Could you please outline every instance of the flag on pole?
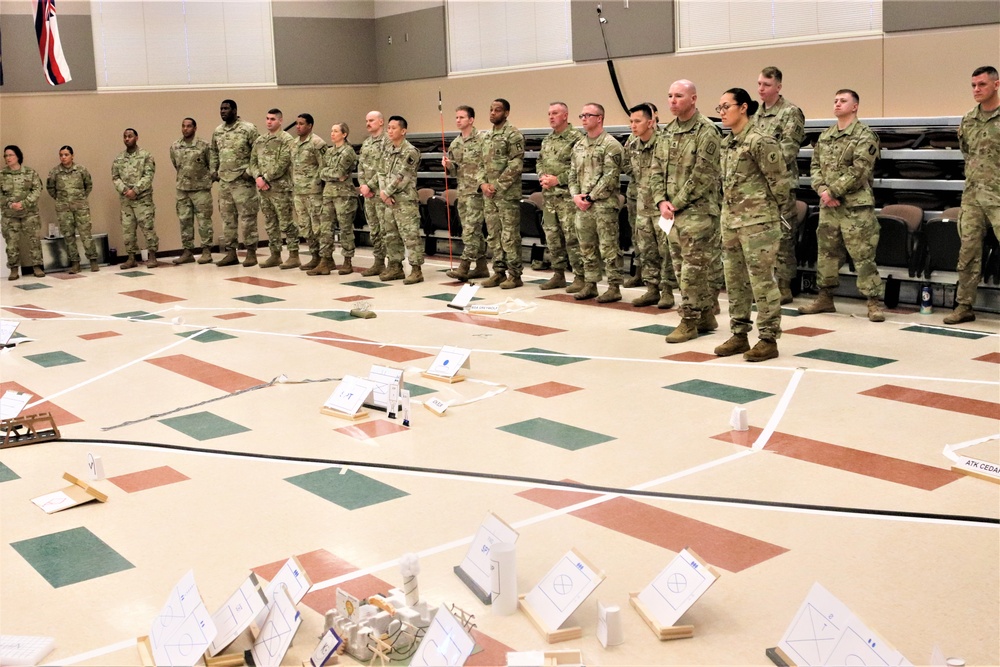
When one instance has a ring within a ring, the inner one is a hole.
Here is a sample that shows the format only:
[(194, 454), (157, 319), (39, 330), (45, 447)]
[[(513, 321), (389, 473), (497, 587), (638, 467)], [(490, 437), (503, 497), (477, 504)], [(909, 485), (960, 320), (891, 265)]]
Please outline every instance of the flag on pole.
[(71, 74), (63, 52), (59, 35), (56, 16), (56, 9), (54, 0), (33, 0), (34, 10), (35, 28), (44, 74), (50, 85), (57, 85), (66, 83), (72, 80)]

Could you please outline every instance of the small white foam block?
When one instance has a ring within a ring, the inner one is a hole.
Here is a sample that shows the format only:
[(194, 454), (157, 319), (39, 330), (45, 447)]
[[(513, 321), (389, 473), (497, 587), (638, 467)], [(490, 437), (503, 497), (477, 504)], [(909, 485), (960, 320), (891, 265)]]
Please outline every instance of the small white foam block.
[(470, 304), (465, 311), (471, 314), (490, 315), (500, 315), (500, 304)]
[(0, 635), (0, 664), (13, 667), (30, 666), (37, 665), (55, 648), (55, 638), (44, 636), (34, 636)]
[(598, 618), (597, 635), (603, 647), (618, 645), (624, 643), (624, 638), (622, 629), (621, 610), (618, 605), (609, 605), (605, 606), (600, 600), (597, 601), (598, 611)]
[(103, 463), (101, 456), (88, 453), (88, 467), (90, 475), (90, 479), (93, 481), (103, 480), (105, 477), (105, 473)]
[(424, 407), (433, 413), (439, 416), (443, 416), (449, 405), (437, 397), (433, 397), (424, 402)]
[(748, 416), (746, 408), (738, 407), (734, 407), (730, 419), (731, 429), (739, 431), (748, 431)]

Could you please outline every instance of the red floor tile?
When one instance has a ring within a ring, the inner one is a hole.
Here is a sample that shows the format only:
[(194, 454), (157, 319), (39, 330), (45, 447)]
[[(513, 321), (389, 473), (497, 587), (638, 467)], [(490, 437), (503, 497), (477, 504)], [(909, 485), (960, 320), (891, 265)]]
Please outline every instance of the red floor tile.
[(230, 320), (237, 319), (254, 316), (254, 314), (246, 312), (234, 312), (215, 316), (215, 318), (223, 320)]
[[(778, 432), (774, 432), (768, 442), (766, 450), (791, 458), (930, 491), (961, 478), (961, 474), (940, 468), (815, 440)], [(714, 439), (750, 447), (762, 431), (759, 427), (751, 427), (747, 432), (732, 431), (713, 436)]]
[(974, 360), (992, 363), (1000, 364), (1000, 352), (993, 352), (974, 358)]
[(13, 307), (6, 306), (2, 308), (16, 315), (30, 319), (43, 319), (63, 317), (62, 314), (44, 309), (32, 304), (23, 304)]
[[(576, 492), (559, 489), (543, 488), (533, 488), (515, 494), (518, 496), (549, 507), (555, 509), (560, 509), (599, 497), (601, 494), (586, 492)], [(559, 480), (563, 482), (572, 482), (572, 480)]]
[[(620, 310), (631, 312), (654, 315), (666, 313), (676, 313), (678, 309), (674, 308), (666, 310), (657, 308), (655, 305), (643, 307), (638, 307), (632, 306), (629, 299), (624, 297), (622, 301), (610, 303), (600, 303), (593, 299), (586, 300), (582, 301), (576, 300), (572, 294), (552, 294), (540, 297), (542, 299), (557, 301), (565, 303), (574, 303), (582, 305)], [(637, 292), (635, 296), (640, 296)]]
[(46, 275), (49, 277), (61, 280), (71, 280), (78, 279), (86, 277), (81, 274), (70, 274), (67, 272), (54, 272)]
[(550, 398), (581, 390), (582, 388), (557, 382), (548, 382), (517, 389), (517, 391), (545, 398)]
[(384, 345), (365, 339), (331, 331), (321, 331), (312, 333), (304, 334), (308, 340), (384, 359), (398, 363), (407, 362), (432, 356), (426, 353), (399, 347)]
[(293, 286), (293, 283), (289, 283), (247, 276), (230, 278), (228, 280), (239, 283), (268, 288), (278, 288), (282, 287)]
[(833, 331), (824, 329), (805, 326), (800, 326), (791, 329), (787, 329), (782, 332), (786, 334), (810, 337), (814, 337), (830, 333)]
[(259, 385), (265, 382), (186, 355), (179, 354), (145, 360), (149, 363), (191, 379), (198, 381), (223, 391), (233, 392)]
[(392, 434), (408, 430), (407, 427), (402, 426), (401, 422), (395, 422), (390, 420), (376, 419), (346, 426), (334, 429), (336, 431), (343, 434), (357, 439), (364, 440)]
[(449, 321), (458, 322), (530, 335), (535, 337), (564, 332), (566, 330), (503, 319), (497, 316), (481, 315), (453, 312), (443, 312), (426, 315), (426, 316)]
[(133, 473), (108, 478), (109, 481), (128, 493), (132, 493), (187, 480), (188, 477), (168, 466), (159, 467)]
[(159, 304), (182, 301), (186, 299), (144, 289), (122, 292), (121, 295), (127, 296)]
[(884, 385), (859, 393), (862, 395), (876, 397), (906, 403), (939, 409), (996, 420), (1000, 420), (1000, 403), (967, 398), (951, 395), (914, 389), (892, 385)]
[(463, 664), (467, 667), (492, 667), (503, 666), (507, 664), (506, 653), (516, 650), (474, 628), (471, 633), (474, 640), (483, 650), (472, 654)]
[(94, 340), (106, 338), (111, 337), (120, 336), (121, 334), (117, 332), (113, 331), (105, 331), (101, 332), (97, 332), (90, 334), (86, 334), (78, 336), (80, 338), (86, 340)]
[(668, 355), (660, 358), (680, 362), (702, 362), (720, 359), (716, 355), (694, 351), (687, 351), (679, 353)]
[(370, 300), (372, 299), (372, 296), (360, 295), (352, 295), (338, 298), (335, 300), (346, 302), (352, 302)]
[[(25, 409), (21, 415), (28, 415), (49, 412), (52, 416), (58, 428), (59, 427), (82, 422), (83, 420), (69, 412), (50, 402), (46, 401), (33, 407)], [(29, 400), (29, 405), (42, 397), (31, 390), (16, 382), (9, 381), (7, 382), (0, 382), (0, 396), (10, 390), (29, 393), (33, 395), (33, 399)]]

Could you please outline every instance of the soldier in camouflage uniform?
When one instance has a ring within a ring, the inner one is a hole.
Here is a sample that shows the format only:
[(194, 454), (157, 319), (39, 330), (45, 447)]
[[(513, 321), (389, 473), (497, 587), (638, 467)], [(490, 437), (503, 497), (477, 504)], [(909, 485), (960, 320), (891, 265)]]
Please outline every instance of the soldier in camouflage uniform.
[[(763, 69), (758, 78), (758, 95), (761, 100), (761, 106), (751, 119), (751, 123), (760, 133), (774, 137), (781, 147), (790, 181), (790, 190), (793, 194), (798, 183), (797, 157), (805, 132), (805, 118), (800, 109), (780, 95), (782, 84), (782, 72), (776, 67), (771, 66)], [(791, 197), (782, 214), (784, 221), (782, 225), (782, 236), (775, 271), (781, 295), (781, 304), (792, 303), (791, 283), (797, 272), (797, 260), (795, 254), (795, 240), (797, 236), (798, 218), (795, 198)]]
[(92, 272), (99, 272), (97, 248), (93, 238), (88, 197), (93, 188), (91, 174), (84, 166), (75, 164), (73, 147), (66, 145), (60, 148), (59, 153), (60, 164), (49, 172), (47, 180), (47, 191), (55, 201), (55, 208), (60, 231), (65, 240), (68, 255), (71, 265), (68, 273), (75, 274), (80, 272), (80, 260), (76, 237), (78, 233)]
[(197, 122), (189, 117), (182, 120), (182, 137), (170, 146), (170, 159), (176, 171), (176, 206), (183, 249), (181, 256), (173, 261), (174, 265), (194, 262), (194, 249), (195, 223), (197, 222), (202, 251), (197, 263), (207, 264), (212, 262), (211, 248), (213, 243), (211, 161), (209, 144), (196, 136)]
[[(336, 266), (331, 254), (324, 256), (321, 250), (321, 237), (323, 205), (323, 184), (320, 175), (327, 146), (324, 140), (313, 132), (314, 120), (311, 114), (303, 113), (296, 118), (296, 128), (297, 139), (293, 142), (292, 159), (293, 199), (296, 218), (298, 222), (298, 235), (306, 239), (311, 254), (310, 261), (300, 266), (300, 270), (306, 271), (308, 275), (328, 275)], [(324, 258), (327, 264), (315, 273), (308, 273), (317, 269)]]
[(357, 170), (360, 195), (364, 198), (365, 214), (370, 233), (374, 258), (373, 265), (360, 274), (366, 277), (380, 276), (386, 269), (385, 264), (386, 250), (382, 232), (382, 218), (385, 213), (385, 207), (379, 196), (379, 177), (383, 155), (388, 149), (390, 142), (384, 131), (384, 117), (379, 111), (371, 111), (366, 116), (366, 130), (369, 135), (361, 145)]
[[(292, 183), (292, 156), (294, 140), (282, 127), (283, 116), (279, 109), (273, 108), (267, 112), (265, 121), (268, 132), (259, 136), (253, 144), (248, 172), (255, 180), (269, 245), (270, 257), (259, 266), (263, 269), (278, 266), (283, 270), (301, 267), (299, 259), (299, 233), (293, 218)], [(281, 261), (283, 234), (289, 251), (289, 257), (285, 262)]]
[(551, 102), (548, 111), (549, 124), (553, 131), (542, 140), (540, 153), (536, 163), (536, 171), (542, 190), (544, 203), (543, 226), (546, 242), (551, 256), (553, 276), (540, 286), (541, 291), (567, 287), (565, 272), (569, 269), (574, 275), (574, 282), (565, 290), (569, 293), (578, 293), (585, 285), (583, 265), (575, 226), (576, 210), (568, 190), (568, 178), (573, 147), (584, 135), (568, 122), (568, 106), (562, 102)]
[(29, 258), (35, 277), (45, 277), (41, 266), (43, 262), (39, 235), (41, 225), (37, 205), (42, 189), (41, 181), (37, 173), (32, 168), (22, 166), (23, 154), (17, 145), (9, 145), (4, 148), (5, 166), (0, 175), (0, 224), (6, 245), (7, 263), (10, 270), (9, 280), (17, 280), (20, 275), (20, 247), (23, 239), (27, 239), (29, 246)]
[[(619, 244), (618, 223), (621, 166), (623, 161), (623, 146), (604, 130), (604, 107), (596, 103), (589, 103), (583, 107), (580, 117), (585, 136), (573, 147), (569, 177), (569, 191), (577, 208), (576, 227), (584, 269), (585, 284), (582, 290), (574, 294), (575, 299), (584, 300), (596, 297), (601, 304), (621, 300), (622, 269), (622, 256)], [(598, 297), (597, 284), (602, 277), (602, 266), (608, 282), (608, 289)]]
[(945, 324), (956, 324), (975, 320), (973, 309), (977, 287), (981, 279), (982, 247), (988, 224), (992, 225), (995, 235), (1000, 239), (1000, 77), (996, 68), (991, 66), (981, 66), (974, 71), (972, 77), (973, 96), (977, 104), (962, 119), (959, 129), (960, 148), (965, 159), (965, 187), (962, 197), (959, 230), (961, 243), (957, 268), (959, 276), (955, 310), (943, 319)]
[(254, 125), (239, 118), (235, 101), (227, 99), (220, 104), (220, 115), (223, 122), (214, 130), (210, 146), (211, 171), (213, 180), (219, 180), (219, 210), (224, 227), (222, 245), (227, 254), (215, 264), (219, 267), (237, 264), (238, 231), (241, 227), (247, 256), (243, 264), (248, 267), (257, 264), (256, 251), (259, 238), (257, 220), (259, 201), (253, 179), (248, 172), (252, 147), (259, 134)]
[(478, 177), (484, 197), (484, 210), (488, 235), (487, 244), (493, 257), (494, 275), (481, 284), (486, 288), (499, 286), (503, 289), (511, 289), (524, 285), (521, 278), (522, 270), (520, 220), (521, 178), (524, 154), (524, 139), (522, 133), (508, 121), (510, 105), (506, 99), (498, 98), (491, 103), (490, 114), (491, 130), (485, 133), (483, 145), (483, 157)]
[(148, 255), (147, 268), (154, 268), (159, 266), (156, 256), (158, 248), (158, 237), (155, 230), (155, 207), (153, 199), (153, 180), (155, 172), (155, 162), (151, 153), (137, 146), (138, 132), (130, 127), (123, 132), (123, 139), (126, 149), (115, 158), (112, 165), (112, 181), (120, 196), (122, 229), (127, 258), (120, 268), (124, 270), (137, 267), (136, 257), (139, 253), (136, 233), (138, 228), (143, 235), (146, 243)]
[(353, 147), (346, 141), (349, 133), (349, 126), (343, 122), (331, 126), (331, 139), (333, 146), (327, 149), (320, 175), (324, 183), (323, 198), (323, 210), (320, 227), (320, 255), (328, 259), (331, 271), (335, 265), (332, 259), (333, 247), (333, 228), (338, 228), (344, 261), (338, 271), (338, 275), (350, 275), (353, 271), (352, 259), (355, 253), (355, 240), (354, 223), (358, 201), (357, 193), (352, 178), (358, 159)]
[(386, 208), (383, 220), (383, 235), (389, 264), (387, 270), (379, 276), (381, 281), (390, 281), (404, 278), (402, 262), (407, 252), (412, 273), (403, 280), (406, 285), (422, 282), (423, 249), (420, 234), (420, 220), (416, 185), (417, 179), (417, 170), (420, 160), (419, 151), (405, 139), (407, 123), (402, 116), (391, 116), (386, 130), (391, 144), (383, 157), (382, 171), (380, 175), (380, 199)]
[[(780, 293), (774, 278), (774, 266), (780, 238), (780, 211), (790, 196), (786, 167), (777, 141), (750, 128), (749, 119), (758, 106), (744, 89), (734, 88), (724, 93), (717, 108), (724, 126), (733, 131), (721, 144), (721, 167), (723, 179), (722, 236), (726, 283), (728, 290), (732, 337), (713, 351), (720, 357), (742, 353), (746, 361), (757, 362), (778, 357), (777, 339), (781, 332)], [(754, 302), (758, 310), (757, 324), (760, 340), (751, 350), (748, 341), (748, 333), (752, 328), (751, 313)]]
[(835, 94), (834, 109), (837, 123), (824, 131), (816, 143), (811, 165), (812, 187), (820, 197), (820, 216), (817, 231), (818, 252), (817, 269), (818, 299), (797, 309), (804, 314), (836, 312), (832, 296), (839, 283), (839, 271), (845, 251), (850, 253), (857, 271), (857, 288), (868, 300), (868, 320), (881, 323), (885, 319), (880, 303), (883, 285), (874, 260), (881, 228), (874, 213), (873, 176), (875, 162), (879, 154), (879, 141), (876, 134), (857, 119), (859, 97), (853, 90), (843, 89)]
[[(447, 155), (442, 158), (442, 165), (450, 175), (457, 178), (456, 193), (459, 218), (462, 224), (462, 236), (463, 250), (459, 266), (446, 274), (450, 277), (461, 281), (489, 277), (483, 231), (484, 221), (483, 196), (479, 189), (478, 172), (482, 156), (483, 135), (474, 128), (475, 112), (471, 106), (462, 105), (456, 108), (456, 126), (461, 133), (450, 144)], [(475, 268), (469, 271), (474, 260)]]
[(718, 328), (715, 311), (717, 304), (719, 277), (722, 273), (720, 215), (721, 183), (720, 156), (721, 134), (715, 125), (697, 110), (697, 90), (691, 81), (679, 80), (669, 87), (670, 111), (676, 117), (664, 128), (654, 155), (649, 188), (661, 216), (674, 222), (668, 237), (673, 260), (677, 263), (682, 300), (680, 325), (665, 338), (667, 343), (681, 343)]

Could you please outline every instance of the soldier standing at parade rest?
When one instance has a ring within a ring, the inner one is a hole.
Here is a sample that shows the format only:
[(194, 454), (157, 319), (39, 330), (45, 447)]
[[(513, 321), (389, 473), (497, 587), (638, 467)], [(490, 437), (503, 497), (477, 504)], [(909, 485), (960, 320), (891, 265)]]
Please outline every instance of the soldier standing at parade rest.
[[(623, 161), (623, 146), (604, 130), (604, 107), (596, 102), (584, 106), (579, 116), (585, 135), (573, 148), (569, 178), (569, 190), (577, 210), (576, 227), (584, 269), (585, 286), (573, 296), (576, 300), (585, 300), (597, 297), (598, 303), (621, 301), (622, 259), (619, 243), (618, 222), (621, 165)], [(598, 297), (597, 284), (601, 279), (602, 268), (608, 282), (608, 289)]]
[(215, 264), (220, 267), (237, 264), (238, 233), (241, 229), (247, 253), (243, 265), (249, 267), (257, 264), (256, 251), (259, 238), (257, 223), (259, 201), (253, 179), (248, 172), (252, 147), (260, 133), (253, 124), (238, 118), (236, 101), (225, 99), (220, 106), (220, 116), (223, 122), (214, 130), (210, 146), (211, 171), (213, 180), (219, 180), (219, 209), (224, 228), (221, 249), (227, 253)]
[(977, 104), (962, 119), (959, 129), (959, 144), (965, 160), (965, 188), (962, 196), (959, 229), (961, 243), (957, 268), (959, 277), (955, 310), (943, 319), (945, 324), (956, 324), (975, 320), (973, 309), (977, 287), (981, 279), (982, 247), (988, 224), (992, 225), (995, 234), (1000, 239), (1000, 77), (996, 68), (991, 66), (981, 66), (974, 71), (972, 77), (973, 96)]
[(542, 291), (566, 287), (565, 271), (570, 270), (574, 275), (573, 283), (566, 289), (567, 293), (576, 293), (583, 289), (585, 283), (583, 267), (575, 225), (576, 209), (568, 190), (568, 178), (573, 146), (583, 137), (583, 133), (568, 122), (568, 106), (562, 102), (551, 102), (548, 111), (548, 118), (552, 133), (543, 138), (536, 168), (543, 195), (544, 206), (543, 227), (552, 262), (553, 274), (549, 280), (539, 286)]
[(0, 203), (3, 237), (6, 244), (7, 262), (10, 271), (9, 280), (18, 280), (21, 271), (20, 250), (22, 239), (27, 239), (29, 246), (29, 259), (33, 269), (33, 275), (39, 278), (44, 277), (42, 253), (39, 237), (41, 223), (37, 207), (37, 203), (42, 191), (41, 179), (33, 169), (23, 166), (23, 153), (17, 145), (7, 145), (4, 149), (5, 166), (0, 175)]
[(493, 257), (494, 275), (482, 283), (482, 287), (487, 288), (500, 286), (503, 290), (522, 286), (522, 268), (520, 222), (521, 177), (523, 167), (524, 141), (522, 133), (508, 121), (510, 105), (506, 99), (498, 98), (491, 103), (489, 117), (493, 127), (484, 136), (482, 165), (478, 175), (481, 190), (484, 196), (484, 211), (488, 232), (487, 244)]
[(304, 113), (297, 117), (295, 126), (297, 138), (293, 143), (292, 158), (292, 171), (294, 210), (298, 225), (298, 234), (305, 238), (311, 254), (309, 262), (301, 265), (299, 269), (308, 272), (317, 268), (323, 259), (327, 259), (327, 266), (317, 274), (306, 275), (328, 275), (331, 269), (337, 268), (332, 258), (332, 245), (328, 248), (330, 255), (323, 255), (320, 238), (323, 203), (323, 184), (320, 174), (327, 146), (324, 140), (313, 132), (314, 120), (312, 114)]
[[(475, 111), (471, 106), (461, 105), (455, 111), (456, 126), (460, 133), (450, 144), (446, 155), (442, 159), (442, 165), (449, 174), (457, 178), (456, 193), (459, 218), (462, 224), (462, 236), (463, 250), (459, 266), (447, 272), (447, 276), (460, 281), (489, 277), (489, 270), (487, 266), (485, 240), (483, 234), (484, 219), (483, 196), (480, 190), (477, 175), (482, 157), (483, 135), (474, 128)], [(475, 260), (475, 268), (469, 271)]]
[[(761, 106), (751, 119), (751, 123), (761, 134), (770, 135), (778, 141), (785, 161), (790, 183), (790, 191), (794, 193), (798, 180), (797, 156), (805, 133), (805, 121), (803, 112), (780, 94), (782, 86), (782, 72), (776, 67), (770, 66), (763, 69), (758, 77), (758, 95), (761, 101)], [(795, 198), (791, 196), (782, 214), (786, 224), (782, 224), (782, 235), (775, 270), (776, 277), (781, 295), (781, 304), (792, 303), (791, 282), (797, 271), (797, 260), (795, 254), (795, 239), (797, 235), (797, 215)]]
[(402, 262), (408, 252), (411, 272), (403, 282), (408, 285), (423, 282), (422, 270), (423, 256), (416, 184), (417, 180), (417, 169), (420, 160), (419, 151), (405, 139), (408, 124), (404, 117), (394, 115), (389, 118), (387, 129), (390, 145), (383, 157), (383, 168), (380, 177), (380, 199), (386, 208), (383, 220), (383, 236), (389, 265), (385, 273), (379, 275), (381, 281), (390, 281), (404, 278)]
[[(723, 253), (732, 337), (713, 351), (718, 356), (731, 356), (742, 352), (746, 361), (757, 362), (778, 357), (777, 339), (781, 332), (780, 292), (774, 279), (774, 266), (780, 238), (780, 213), (789, 196), (787, 173), (777, 140), (759, 133), (748, 124), (758, 106), (744, 89), (734, 88), (724, 92), (716, 109), (724, 126), (731, 129), (733, 133), (723, 139), (721, 148), (722, 192), (721, 218)], [(752, 328), (751, 313), (754, 302), (758, 310), (757, 326), (760, 338), (752, 350), (747, 335)]]
[(816, 300), (797, 309), (803, 314), (836, 312), (832, 296), (839, 283), (839, 272), (845, 251), (851, 255), (857, 272), (857, 288), (868, 300), (868, 320), (881, 323), (885, 318), (880, 303), (883, 285), (874, 260), (881, 228), (874, 213), (873, 175), (875, 162), (879, 154), (879, 141), (877, 135), (857, 118), (859, 96), (854, 90), (842, 89), (835, 94), (834, 110), (838, 123), (823, 131), (816, 144), (811, 164), (812, 187), (820, 197), (820, 216), (817, 231), (818, 257), (816, 265), (819, 294)]
[[(328, 258), (329, 271), (336, 267), (332, 258), (333, 248), (333, 230), (338, 228), (344, 261), (338, 271), (338, 275), (350, 275), (353, 271), (353, 257), (355, 253), (355, 240), (354, 223), (358, 202), (357, 192), (353, 183), (352, 174), (358, 161), (357, 155), (351, 145), (346, 141), (349, 133), (349, 127), (345, 122), (332, 125), (330, 135), (333, 146), (328, 148), (325, 154), (320, 176), (324, 183), (323, 196), (323, 208), (320, 227), (320, 252), (322, 257)], [(322, 259), (320, 266), (308, 272), (308, 275), (322, 275)]]
[(139, 253), (137, 238), (137, 229), (141, 231), (146, 243), (148, 255), (147, 268), (154, 268), (159, 266), (156, 256), (158, 248), (158, 237), (155, 230), (155, 205), (153, 199), (153, 180), (155, 172), (155, 162), (150, 152), (137, 146), (138, 132), (132, 128), (127, 128), (122, 135), (126, 149), (115, 158), (112, 165), (112, 181), (120, 196), (122, 229), (127, 258), (119, 269), (125, 270), (137, 267), (136, 257)]
[(194, 238), (196, 221), (203, 251), (198, 260), (199, 265), (212, 262), (211, 249), (213, 242), (211, 161), (209, 144), (196, 136), (197, 124), (193, 118), (184, 118), (181, 127), (182, 137), (170, 146), (170, 159), (176, 171), (176, 207), (183, 249), (181, 256), (173, 261), (174, 265), (194, 262)]
[(60, 232), (65, 240), (68, 255), (71, 265), (68, 273), (75, 274), (80, 272), (80, 262), (76, 236), (79, 235), (89, 262), (91, 273), (99, 271), (97, 250), (93, 237), (88, 197), (93, 187), (91, 174), (84, 166), (75, 164), (73, 147), (64, 144), (59, 151), (60, 163), (49, 172), (47, 180), (47, 191), (55, 201), (55, 206)]
[(383, 238), (381, 221), (385, 208), (379, 196), (379, 178), (383, 156), (389, 146), (390, 142), (384, 131), (384, 117), (380, 111), (371, 111), (366, 116), (366, 130), (369, 135), (361, 145), (358, 161), (358, 175), (359, 191), (364, 199), (366, 220), (370, 231), (374, 260), (372, 265), (360, 275), (367, 277), (380, 276), (385, 270), (386, 247)]
[[(266, 113), (265, 122), (268, 133), (259, 136), (254, 142), (250, 159), (249, 174), (254, 178), (260, 201), (260, 209), (263, 215), (268, 241), (270, 257), (259, 266), (264, 269), (280, 265), (280, 269), (286, 270), (300, 267), (299, 254), (299, 233), (293, 217), (292, 184), (292, 154), (294, 139), (282, 128), (283, 114), (278, 108), (272, 108)], [(281, 261), (283, 235), (290, 255), (286, 261)]]

